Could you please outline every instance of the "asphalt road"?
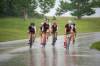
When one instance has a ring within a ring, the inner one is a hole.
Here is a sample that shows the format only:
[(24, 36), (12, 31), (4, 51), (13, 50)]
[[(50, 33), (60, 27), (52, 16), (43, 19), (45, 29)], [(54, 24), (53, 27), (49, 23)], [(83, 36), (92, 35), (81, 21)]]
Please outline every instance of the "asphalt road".
[[(76, 38), (76, 41), (74, 45), (70, 45), (69, 51), (68, 49), (66, 50), (63, 46), (63, 36), (59, 36), (56, 43), (55, 47), (52, 47), (51, 42), (51, 36), (49, 39), (45, 48), (41, 48), (40, 42), (39, 38), (37, 38), (32, 48), (33, 49), (29, 49), (29, 47), (27, 43), (27, 39), (23, 40), (12, 41), (6, 42), (0, 42), (0, 66), (7, 66), (6, 63), (9, 63), (8, 66), (13, 66), (12, 62), (11, 60), (17, 60), (12, 58), (17, 58), (18, 60), (14, 62), (15, 66), (19, 64), (21, 66), (100, 66), (100, 52), (93, 49), (91, 49), (89, 48), (93, 42), (98, 41), (100, 40), (100, 33), (98, 32), (95, 33), (86, 33), (78, 34)], [(22, 59), (20, 58), (21, 56), (22, 58)], [(21, 63), (16, 63), (19, 62)]]

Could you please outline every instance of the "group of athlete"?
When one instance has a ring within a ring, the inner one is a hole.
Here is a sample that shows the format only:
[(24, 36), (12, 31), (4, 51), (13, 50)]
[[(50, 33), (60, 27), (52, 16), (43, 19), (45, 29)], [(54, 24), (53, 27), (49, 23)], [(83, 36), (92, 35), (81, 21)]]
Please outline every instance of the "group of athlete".
[[(53, 37), (54, 33), (57, 41), (57, 32), (58, 34), (57, 30), (58, 32), (58, 27), (57, 22), (54, 21), (51, 25), (49, 22), (49, 20), (43, 20), (45, 21), (41, 23), (40, 28), (40, 34), (41, 46), (42, 44), (45, 48), (44, 41), (47, 42), (49, 36), (52, 35)], [(67, 40), (67, 38), (70, 34), (71, 39), (70, 39), (74, 45), (76, 33), (76, 29), (75, 24), (73, 21), (69, 20), (65, 26), (64, 36), (65, 34), (64, 41), (64, 46), (65, 48), (67, 44), (65, 43)], [(35, 37), (36, 37), (36, 28), (35, 23), (31, 23), (28, 28), (29, 32), (29, 40), (30, 38), (30, 36)], [(45, 41), (44, 39), (45, 37)], [(30, 42), (30, 40), (28, 41)], [(46, 43), (45, 42), (45, 44), (46, 44)]]

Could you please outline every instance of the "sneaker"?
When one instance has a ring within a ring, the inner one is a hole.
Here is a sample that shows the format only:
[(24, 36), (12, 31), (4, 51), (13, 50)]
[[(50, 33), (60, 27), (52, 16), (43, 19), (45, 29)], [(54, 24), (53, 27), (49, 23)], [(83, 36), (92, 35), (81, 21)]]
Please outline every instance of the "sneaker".
[(57, 36), (56, 39), (57, 41)]
[(63, 47), (66, 48), (66, 46)]
[(29, 44), (30, 44), (30, 42), (26, 43)]

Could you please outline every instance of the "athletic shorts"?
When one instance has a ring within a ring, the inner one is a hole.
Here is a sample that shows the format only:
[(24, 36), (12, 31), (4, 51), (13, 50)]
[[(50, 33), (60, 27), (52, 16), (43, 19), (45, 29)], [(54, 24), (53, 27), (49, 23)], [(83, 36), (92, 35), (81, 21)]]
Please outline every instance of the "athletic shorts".
[(35, 32), (29, 32), (29, 34), (35, 34)]

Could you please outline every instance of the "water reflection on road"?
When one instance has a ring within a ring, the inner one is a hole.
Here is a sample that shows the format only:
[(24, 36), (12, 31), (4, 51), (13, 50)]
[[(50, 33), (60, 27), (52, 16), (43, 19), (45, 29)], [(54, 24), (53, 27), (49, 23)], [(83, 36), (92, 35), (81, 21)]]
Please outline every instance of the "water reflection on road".
[[(29, 49), (29, 47), (25, 47), (16, 49), (9, 52), (7, 53), (9, 54), (4, 54), (0, 55), (0, 61), (1, 59), (0, 63), (1, 62), (3, 57), (3, 59), (8, 58), (11, 56), (12, 58), (12, 55), (21, 55), (19, 54), (23, 55), (23, 58), (25, 59), (20, 60), (24, 62), (21, 62), (27, 66), (100, 66), (100, 52), (94, 51), (95, 50), (90, 50), (89, 48), (91, 44), (92, 43), (96, 41), (100, 40), (100, 33), (92, 33), (94, 34), (89, 34), (82, 37), (82, 36), (77, 39), (74, 46), (70, 46), (69, 51), (67, 48), (67, 51), (64, 47), (63, 49), (63, 42), (62, 38), (63, 38), (62, 36), (58, 38), (57, 42), (56, 43), (55, 47), (52, 47), (51, 43), (49, 41), (47, 44), (45, 48), (42, 48), (37, 45), (39, 45), (38, 41), (37, 44), (36, 42), (32, 49)], [(6, 47), (6, 45), (2, 45), (4, 44), (0, 45), (2, 48), (3, 46)], [(16, 66), (19, 63), (15, 63)], [(18, 57), (17, 59), (19, 59)]]
[(34, 53), (31, 48), (29, 51), (30, 55), (29, 56), (30, 61), (29, 62), (29, 66), (31, 66), (35, 65), (34, 61), (34, 57), (33, 53)]
[(75, 44), (77, 46), (70, 46), (70, 47), (69, 51), (67, 48), (67, 50), (63, 48), (63, 44), (62, 44), (63, 42), (62, 37), (57, 40), (60, 40), (56, 42), (56, 46), (55, 47), (51, 47), (50, 48), (51, 44), (49, 44), (45, 47), (47, 48), (37, 48), (31, 49), (30, 53), (28, 53), (30, 54), (26, 56), (29, 57), (30, 57), (28, 61), (28, 63), (29, 61), (28, 66), (99, 66), (100, 64), (100, 53), (96, 53), (96, 52), (89, 49), (89, 47), (91, 44), (92, 43), (95, 41), (100, 40), (100, 33), (98, 34), (92, 33), (94, 34), (89, 34), (80, 38), (79, 37)]
[(47, 60), (48, 62), (46, 53), (45, 48), (41, 48), (41, 56), (40, 54), (41, 58), (40, 56), (40, 62), (41, 66), (47, 66)]
[(56, 48), (51, 48), (47, 49), (45, 48), (42, 48), (38, 49), (30, 49), (29, 54), (28, 53), (27, 58), (30, 60), (27, 60), (28, 64), (28, 66), (77, 66), (76, 59), (77, 59), (76, 52), (77, 51), (73, 50), (70, 51), (63, 48), (60, 49)]
[(55, 48), (53, 48), (52, 51), (53, 56), (52, 59), (52, 66), (57, 66), (58, 62), (57, 64), (57, 53)]

